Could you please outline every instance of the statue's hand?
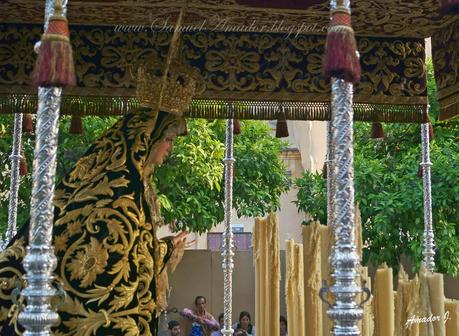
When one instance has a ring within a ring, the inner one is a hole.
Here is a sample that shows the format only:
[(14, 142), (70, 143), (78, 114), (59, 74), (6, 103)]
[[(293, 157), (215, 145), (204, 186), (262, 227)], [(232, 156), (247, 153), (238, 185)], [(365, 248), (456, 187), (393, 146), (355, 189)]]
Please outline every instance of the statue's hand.
[(186, 238), (188, 234), (188, 232), (187, 231), (183, 231), (181, 232), (175, 236), (174, 236), (172, 240), (173, 240), (174, 245), (177, 245), (182, 242), (184, 243), (186, 242)]

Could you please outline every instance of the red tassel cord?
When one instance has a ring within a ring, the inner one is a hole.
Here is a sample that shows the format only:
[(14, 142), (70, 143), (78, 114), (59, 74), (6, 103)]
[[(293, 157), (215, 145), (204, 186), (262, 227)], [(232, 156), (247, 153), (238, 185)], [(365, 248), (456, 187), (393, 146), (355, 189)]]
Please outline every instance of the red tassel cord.
[(329, 78), (335, 77), (355, 84), (360, 80), (361, 73), (361, 69), (354, 32), (351, 26), (351, 17), (349, 12), (342, 8), (339, 8), (332, 12), (332, 17), (327, 36), (325, 54), (323, 66), (323, 74)]
[(434, 140), (435, 136), (434, 130), (433, 126), (431, 122), (429, 122), (429, 137), (430, 141)]
[(83, 134), (83, 127), (82, 118), (79, 116), (77, 116), (73, 115), (71, 121), (69, 132), (70, 134), (74, 134), (79, 135)]
[(441, 0), (440, 3), (440, 13), (443, 15), (452, 15), (459, 14), (459, 0)]
[(384, 138), (384, 132), (382, 124), (379, 122), (373, 122), (372, 125), (371, 138), (374, 139), (380, 139)]
[(27, 163), (26, 159), (23, 153), (21, 155), (19, 167), (19, 172), (20, 176), (24, 176), (28, 174), (28, 170)]
[(61, 87), (74, 86), (76, 82), (72, 48), (69, 37), (69, 32), (67, 19), (62, 14), (62, 6), (60, 0), (56, 0), (55, 15), (50, 18), (47, 30), (42, 36), (38, 52), (38, 56), (32, 76), (32, 81), (34, 86), (49, 87)]
[(241, 132), (241, 124), (239, 120), (238, 119), (234, 119), (233, 122), (233, 134), (235, 135), (239, 135)]
[(424, 177), (423, 176), (423, 168), (421, 164), (418, 165), (418, 169), (417, 176), (420, 178)]
[(284, 119), (279, 119), (277, 120), (276, 129), (276, 137), (279, 138), (284, 138), (289, 136), (287, 121)]
[(32, 115), (28, 113), (24, 113), (23, 116), (22, 129), (23, 133), (32, 133), (33, 131), (33, 124)]

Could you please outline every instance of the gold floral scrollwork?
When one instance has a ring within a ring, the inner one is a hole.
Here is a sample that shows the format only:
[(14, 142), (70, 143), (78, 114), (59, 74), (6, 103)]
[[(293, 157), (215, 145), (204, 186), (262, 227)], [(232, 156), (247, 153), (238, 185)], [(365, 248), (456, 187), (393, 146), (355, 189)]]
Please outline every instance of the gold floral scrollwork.
[[(324, 102), (329, 101), (329, 81), (321, 76), (322, 59), (324, 51), (325, 35), (288, 35), (280, 33), (198, 31), (182, 33), (180, 56), (182, 62), (191, 66), (200, 73), (196, 98), (222, 100), (228, 99)], [(135, 89), (133, 71), (141, 60), (158, 59), (160, 64), (166, 55), (171, 34), (165, 31), (155, 32), (151, 31), (129, 32), (116, 31), (111, 27), (76, 26), (72, 31), (72, 43), (74, 44), (78, 86), (67, 91), (75, 96), (100, 97), (135, 97)], [(375, 104), (387, 103), (406, 105), (425, 104), (426, 88), (423, 39), (410, 38), (364, 37), (357, 38), (362, 68), (362, 80), (356, 87), (355, 102)], [(0, 78), (0, 92), (10, 92), (12, 85), (28, 94), (27, 80), (33, 65), (31, 60), (20, 61), (14, 56), (24, 48), (11, 43), (20, 38), (23, 44), (34, 39), (38, 31), (30, 30), (30, 37), (25, 33), (22, 25), (6, 25), (9, 33), (0, 37), (0, 45), (11, 45), (0, 61), (10, 63), (8, 76)], [(446, 57), (445, 51), (439, 48), (434, 57), (439, 66), (452, 66), (451, 71), (441, 71), (437, 77), (440, 86), (455, 79), (454, 58)], [(442, 33), (441, 41), (454, 35), (450, 29)], [(87, 108), (86, 104), (71, 106), (72, 110)], [(111, 102), (108, 98), (103, 104), (119, 104), (118, 100)], [(453, 48), (448, 54), (455, 53)]]
[[(424, 58), (424, 45), (422, 40), (414, 39), (401, 40), (397, 39), (390, 40), (375, 38), (358, 38), (358, 44), (363, 72), (361, 81), (357, 87), (357, 94), (368, 96), (373, 95), (379, 96), (384, 100), (384, 96), (391, 97), (409, 97), (424, 96), (426, 93), (426, 76)], [(374, 101), (380, 103), (384, 101)]]
[(441, 113), (440, 118), (445, 119), (452, 118), (459, 115), (459, 17), (454, 23), (436, 32), (432, 37), (432, 55), (435, 74), (435, 78), (437, 86), (437, 93), (441, 108)]
[(260, 55), (254, 50), (249, 49), (251, 42), (248, 37), (242, 38), (232, 35), (226, 38), (219, 37), (214, 40), (213, 48), (206, 53), (205, 58), (205, 69), (208, 73), (207, 88), (214, 90), (222, 90), (220, 89), (243, 91), (254, 91), (257, 87), (256, 77), (255, 76), (259, 69), (259, 65)]

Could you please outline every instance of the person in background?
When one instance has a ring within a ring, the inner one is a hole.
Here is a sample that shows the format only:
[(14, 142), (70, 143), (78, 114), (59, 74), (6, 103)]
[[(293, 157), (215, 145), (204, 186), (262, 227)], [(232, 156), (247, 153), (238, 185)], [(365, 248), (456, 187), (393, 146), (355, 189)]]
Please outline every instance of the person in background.
[(287, 330), (288, 332), (287, 325), (287, 319), (283, 316), (281, 314), (280, 319), (280, 336), (288, 336)]
[(181, 336), (181, 331), (179, 322), (175, 320), (170, 320), (168, 323), (168, 327), (171, 336)]
[(251, 323), (251, 318), (250, 314), (246, 311), (242, 311), (240, 314), (239, 318), (239, 322), (233, 325), (233, 329), (238, 330), (240, 329), (246, 332), (247, 336), (255, 336), (255, 328)]
[(206, 311), (205, 306), (207, 302), (205, 296), (197, 296), (194, 301), (195, 305), (195, 309), (193, 310), (186, 308), (181, 311), (180, 314), (185, 317), (189, 319), (193, 322), (191, 332), (189, 336), (210, 336), (211, 332), (219, 330), (219, 323), (215, 319), (210, 313)]
[(218, 318), (218, 321), (220, 326), (220, 330), (212, 332), (211, 336), (223, 336), (222, 332), (220, 331), (223, 329), (224, 325), (224, 315), (225, 314), (221, 313)]
[(237, 329), (234, 333), (233, 336), (248, 336), (248, 334), (245, 330), (241, 329)]

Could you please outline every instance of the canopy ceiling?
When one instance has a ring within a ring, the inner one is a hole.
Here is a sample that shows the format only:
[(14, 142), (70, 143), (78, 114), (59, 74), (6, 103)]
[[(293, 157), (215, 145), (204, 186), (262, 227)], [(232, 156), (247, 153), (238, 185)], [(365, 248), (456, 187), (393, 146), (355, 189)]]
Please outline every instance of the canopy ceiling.
[[(230, 31), (284, 32), (324, 34), (329, 20), (329, 1), (315, 0), (189, 0), (183, 23), (183, 27), (198, 27), (202, 29)], [(430, 37), (435, 30), (445, 27), (454, 21), (454, 17), (441, 18), (438, 13), (440, 0), (357, 0), (352, 2), (353, 26), (359, 36), (396, 36), (424, 38)], [(140, 25), (146, 28), (152, 26), (173, 25), (184, 1), (143, 0), (137, 1), (115, 0), (69, 0), (68, 5), (68, 16), (70, 24), (99, 25)], [(39, 23), (43, 22), (44, 0), (2, 0), (0, 16), (1, 22), (12, 23)]]

